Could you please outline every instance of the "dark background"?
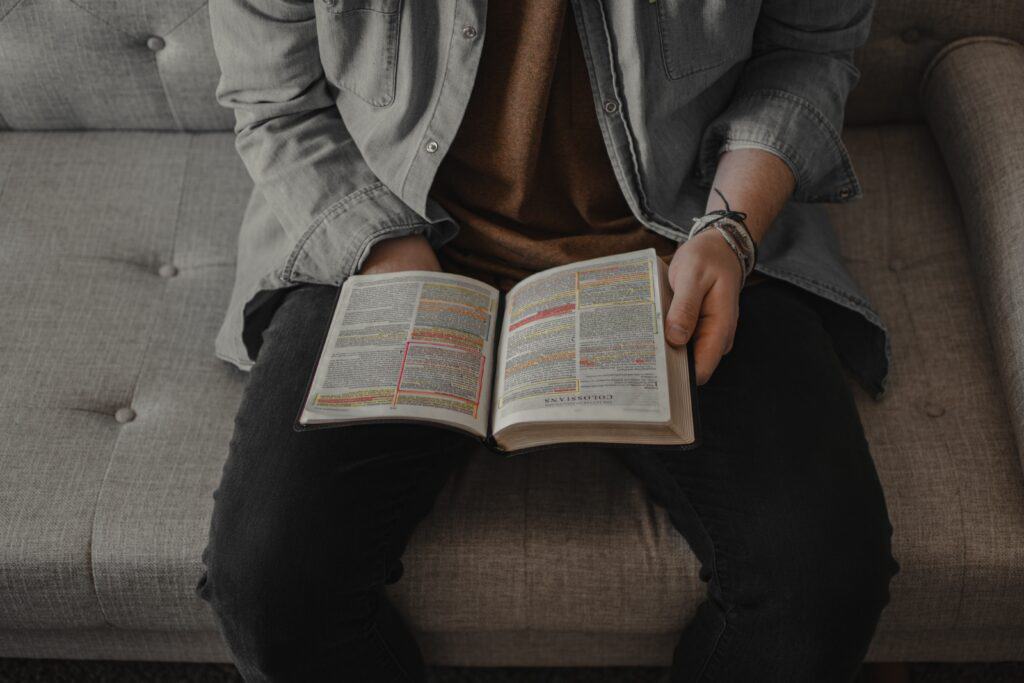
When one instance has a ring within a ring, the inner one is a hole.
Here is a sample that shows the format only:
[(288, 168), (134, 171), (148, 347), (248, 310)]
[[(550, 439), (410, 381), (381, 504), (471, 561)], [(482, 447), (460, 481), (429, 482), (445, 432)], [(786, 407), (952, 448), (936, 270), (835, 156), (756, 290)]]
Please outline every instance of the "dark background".
[[(93, 683), (237, 683), (242, 680), (232, 665), (38, 660), (16, 659), (0, 659), (0, 683)], [(430, 683), (660, 683), (667, 670), (656, 668), (509, 668), (475, 669), (440, 667), (433, 669)], [(1024, 683), (1024, 663), (1000, 664), (909, 664), (911, 683)]]

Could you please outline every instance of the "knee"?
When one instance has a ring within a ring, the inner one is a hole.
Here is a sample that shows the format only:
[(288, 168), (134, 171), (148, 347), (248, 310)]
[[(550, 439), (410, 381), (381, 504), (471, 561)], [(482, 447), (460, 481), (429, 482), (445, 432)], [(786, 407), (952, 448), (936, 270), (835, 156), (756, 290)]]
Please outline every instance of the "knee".
[(383, 583), (383, 569), (378, 569), (374, 560), (377, 555), (356, 544), (345, 542), (344, 533), (331, 538), (331, 547), (326, 547), (327, 539), (313, 538), (283, 521), (274, 521), (262, 517), (243, 526), (232, 525), (213, 534), (203, 555), (206, 571), (200, 593), (214, 608), (236, 614), (254, 613), (267, 615), (267, 619), (286, 619), (294, 615), (308, 617), (319, 609), (326, 609), (324, 596), (365, 594)]
[(890, 601), (890, 582), (900, 569), (891, 552), (890, 543), (891, 528), (886, 525), (856, 539), (837, 534), (829, 543), (820, 538), (813, 544), (807, 544), (786, 562), (769, 581), (765, 603), (773, 606), (767, 610), (771, 621), (779, 625), (777, 657), (791, 660), (794, 670), (814, 671), (814, 680), (839, 680), (855, 671), (867, 652), (881, 615)]
[(843, 633), (846, 640), (866, 646), (870, 640), (880, 616), (891, 600), (890, 585), (892, 579), (899, 570), (899, 566), (892, 554), (887, 543), (872, 551), (837, 545), (821, 550), (832, 555), (804, 574), (801, 580), (802, 590), (800, 598), (794, 601), (795, 611), (806, 616), (806, 628), (824, 636), (832, 632)]
[(258, 678), (288, 671), (327, 633), (340, 643), (347, 640), (357, 641), (371, 629), (380, 599), (380, 591), (372, 586), (345, 586), (331, 578), (340, 578), (346, 571), (329, 558), (310, 557), (309, 550), (298, 552), (294, 544), (283, 541), (273, 530), (252, 525), (249, 530), (226, 537), (213, 537), (203, 554), (206, 569), (196, 588), (197, 594), (209, 604), (238, 666)]
[(820, 559), (816, 563), (818, 570), (809, 573), (809, 596), (821, 611), (838, 616), (848, 615), (852, 624), (860, 624), (869, 638), (880, 615), (890, 601), (890, 583), (901, 567), (892, 553), (893, 529), (883, 502), (878, 505), (864, 505), (862, 511), (851, 518), (844, 515), (841, 521), (838, 515), (824, 515), (820, 521), (817, 552)]

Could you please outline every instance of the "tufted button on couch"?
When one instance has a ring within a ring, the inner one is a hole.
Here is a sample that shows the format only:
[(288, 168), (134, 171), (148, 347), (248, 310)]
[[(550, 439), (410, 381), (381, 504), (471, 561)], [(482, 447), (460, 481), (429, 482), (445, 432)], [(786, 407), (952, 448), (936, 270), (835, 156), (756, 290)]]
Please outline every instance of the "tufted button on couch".
[[(233, 148), (232, 117), (213, 101), (218, 72), (211, 45), (205, 0), (0, 0), (0, 656), (228, 661), (210, 612), (194, 595), (212, 504), (245, 375), (213, 357), (212, 343), (232, 284), (236, 232), (252, 186)], [(895, 552), (903, 567), (868, 657), (877, 660), (1024, 660), (1024, 283), (1024, 46), (1024, 4), (980, 0), (878, 0), (872, 41), (858, 54), (862, 80), (850, 99), (844, 138), (866, 192), (863, 201), (828, 207), (851, 268), (893, 331), (893, 365), (889, 394), (880, 403), (856, 393), (895, 525)], [(703, 594), (694, 556), (631, 475), (615, 461), (583, 455), (572, 458), (475, 459), (447, 487), (408, 548), (403, 579), (389, 588), (433, 663), (471, 665), (666, 664), (677, 636)]]

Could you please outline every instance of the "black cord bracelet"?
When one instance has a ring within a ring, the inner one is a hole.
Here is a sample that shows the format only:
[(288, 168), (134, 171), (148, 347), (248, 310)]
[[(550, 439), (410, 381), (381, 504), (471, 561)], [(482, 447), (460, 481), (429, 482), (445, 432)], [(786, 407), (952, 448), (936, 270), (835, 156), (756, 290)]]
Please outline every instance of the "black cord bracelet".
[[(758, 260), (758, 245), (753, 238), (745, 221), (747, 213), (742, 211), (732, 210), (727, 199), (718, 188), (714, 186), (713, 190), (721, 197), (726, 208), (710, 211), (700, 217), (694, 219), (695, 224), (700, 222), (704, 224), (698, 232), (711, 225), (714, 221), (705, 220), (710, 216), (729, 219), (740, 226), (746, 239), (744, 241), (749, 243), (752, 251), (749, 265), (745, 263), (746, 273), (752, 272)], [(737, 251), (737, 256), (743, 261), (747, 260)], [(691, 229), (690, 237), (697, 234)]]

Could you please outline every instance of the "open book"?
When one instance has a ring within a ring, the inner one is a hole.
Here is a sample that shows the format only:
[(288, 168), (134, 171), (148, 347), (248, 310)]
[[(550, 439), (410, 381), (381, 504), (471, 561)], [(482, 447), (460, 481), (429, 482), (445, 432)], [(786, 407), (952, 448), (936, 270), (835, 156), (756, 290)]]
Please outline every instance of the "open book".
[(698, 441), (692, 356), (687, 348), (667, 345), (663, 325), (670, 298), (665, 265), (651, 249), (555, 267), (528, 277), (504, 294), (489, 285), (460, 275), (421, 271), (350, 276), (341, 287), (334, 314), (295, 429), (386, 421), (420, 421), (462, 430), (482, 439), (495, 450), (507, 452), (556, 444), (595, 443), (692, 447)]

